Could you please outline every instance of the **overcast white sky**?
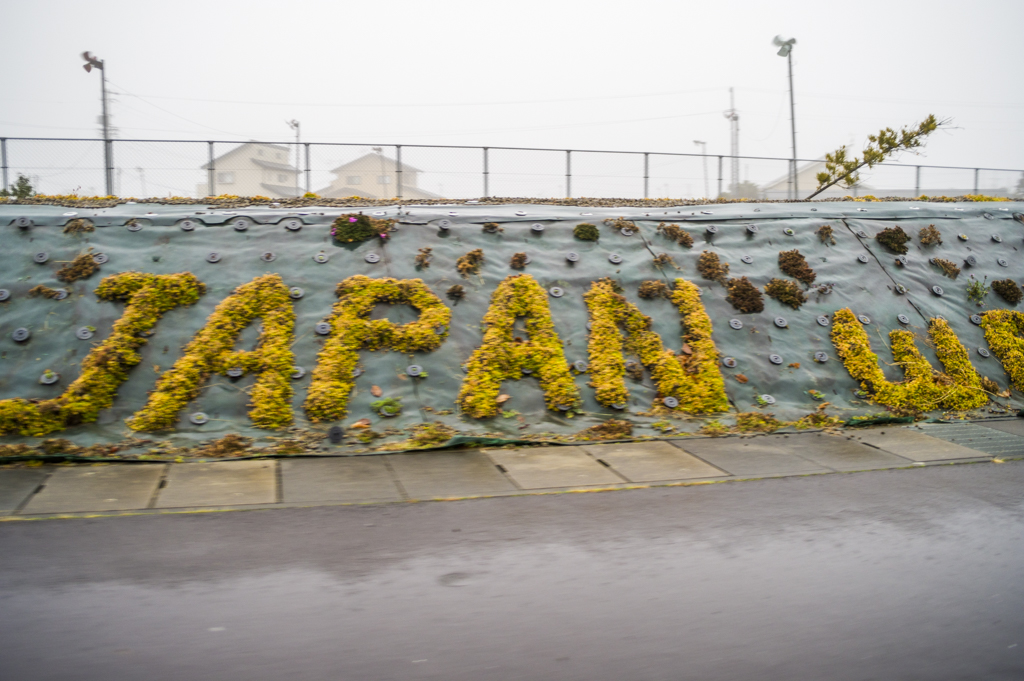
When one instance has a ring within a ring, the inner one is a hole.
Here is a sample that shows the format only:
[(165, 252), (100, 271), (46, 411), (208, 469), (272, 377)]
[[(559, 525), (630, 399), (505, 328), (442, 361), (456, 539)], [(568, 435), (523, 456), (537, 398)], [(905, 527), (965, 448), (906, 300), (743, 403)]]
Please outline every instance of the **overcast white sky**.
[(786, 60), (777, 56), (770, 40), (776, 33), (797, 37), (794, 62), (799, 156), (815, 158), (843, 143), (863, 144), (866, 135), (883, 126), (915, 123), (929, 113), (952, 118), (954, 127), (933, 136), (924, 163), (1024, 168), (1023, 1), (712, 2), (518, 0), (510, 3), (468, 0), (333, 2), (188, 0), (158, 3), (123, 0), (8, 0), (0, 12), (1, 93), (0, 136), (97, 137), (99, 76), (83, 72), (79, 54), (86, 49), (106, 60), (116, 98), (111, 111), (121, 138), (293, 140), (285, 119), (301, 120), (304, 141), (451, 144), (694, 152), (693, 139), (707, 139), (709, 153), (728, 153), (728, 87), (735, 86), (743, 155), (788, 156), (790, 152)]

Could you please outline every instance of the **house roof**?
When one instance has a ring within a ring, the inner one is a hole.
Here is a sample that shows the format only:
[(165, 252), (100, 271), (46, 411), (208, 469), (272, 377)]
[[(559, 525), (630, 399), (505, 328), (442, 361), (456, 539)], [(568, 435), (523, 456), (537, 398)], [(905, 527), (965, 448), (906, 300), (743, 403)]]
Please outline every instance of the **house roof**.
[(258, 158), (254, 158), (250, 160), (257, 165), (269, 169), (285, 171), (295, 174), (300, 172), (296, 167), (290, 164), (286, 164), (267, 161)]
[[(290, 151), (289, 147), (267, 143), (251, 142), (241, 143), (241, 144), (214, 158), (213, 163), (215, 168), (218, 161), (234, 155), (247, 147), (258, 147), (271, 149), (281, 151)], [(207, 162), (201, 166), (201, 169), (209, 169), (211, 163)]]
[(262, 183), (259, 185), (265, 190), (269, 192), (273, 195), (284, 198), (297, 197), (302, 195), (302, 188), (296, 188), (294, 185), (290, 186)]
[[(397, 167), (397, 160), (387, 156), (379, 155), (375, 153), (369, 153), (362, 156), (337, 167), (330, 172), (339, 174), (351, 166), (370, 158), (375, 159), (382, 159), (389, 169), (393, 169)], [(403, 172), (423, 172), (422, 170), (412, 166), (403, 162), (402, 167)]]

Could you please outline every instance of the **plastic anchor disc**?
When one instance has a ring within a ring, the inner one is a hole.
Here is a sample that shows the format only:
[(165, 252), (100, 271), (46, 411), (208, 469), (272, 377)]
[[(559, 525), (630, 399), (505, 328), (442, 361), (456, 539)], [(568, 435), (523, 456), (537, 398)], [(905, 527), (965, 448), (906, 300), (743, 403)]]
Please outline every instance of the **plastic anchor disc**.
[(326, 335), (330, 334), (332, 329), (331, 324), (325, 322), (321, 322), (316, 324), (314, 328), (315, 332), (319, 335)]
[(190, 422), (196, 425), (203, 425), (209, 421), (209, 417), (205, 413), (201, 412), (195, 412), (189, 416)]
[(217, 263), (221, 261), (222, 257), (219, 253), (215, 252), (210, 252), (206, 257), (207, 262), (213, 263)]
[(549, 293), (552, 297), (559, 298), (564, 295), (564, 290), (559, 287), (552, 287), (549, 289)]
[(633, 235), (634, 231), (628, 228), (622, 228), (620, 231), (621, 234), (628, 237)]
[(983, 321), (981, 316), (977, 314), (974, 314), (969, 317), (970, 321), (976, 325), (980, 325)]
[(870, 258), (865, 254), (862, 254), (857, 257), (857, 260), (861, 263), (865, 264), (869, 262)]
[(531, 226), (531, 231), (538, 233), (539, 233), (543, 232), (545, 228), (543, 224), (537, 223), (533, 223)]
[(109, 260), (109, 257), (104, 253), (98, 253), (92, 256), (93, 262), (98, 265), (106, 264)]
[(990, 357), (990, 352), (987, 348), (979, 347), (977, 350), (978, 354), (982, 357), (986, 358)]
[(178, 223), (179, 228), (183, 231), (193, 231), (196, 227), (196, 223), (191, 220), (185, 219)]
[(729, 368), (735, 368), (738, 364), (737, 360), (732, 357), (725, 357), (722, 361), (723, 365)]
[(38, 252), (33, 256), (33, 260), (35, 263), (42, 264), (47, 262), (49, 258), (49, 254), (45, 252)]
[(771, 395), (765, 394), (760, 395), (760, 400), (766, 404), (772, 405), (776, 403), (776, 399)]
[(743, 329), (743, 322), (738, 319), (730, 319), (729, 324), (730, 327), (735, 330)]
[(374, 264), (380, 262), (380, 255), (376, 253), (367, 253), (364, 257), (364, 259), (367, 263)]
[(755, 234), (759, 232), (759, 228), (758, 226), (753, 224), (750, 224), (746, 226), (746, 231), (751, 234)]
[(830, 321), (829, 321), (828, 317), (824, 316), (819, 316), (815, 319), (819, 325), (825, 327), (829, 326)]
[(226, 375), (230, 378), (238, 378), (244, 375), (244, 369), (237, 367), (232, 367), (225, 371)]
[(291, 375), (291, 379), (297, 380), (302, 378), (306, 375), (306, 371), (303, 367), (299, 366), (294, 366)]
[(608, 256), (609, 263), (610, 262), (613, 264), (620, 264), (623, 260), (621, 256), (617, 254), (612, 254)]
[(899, 314), (897, 317), (898, 322), (903, 325), (907, 325), (911, 322), (908, 316), (904, 314)]
[(271, 262), (276, 259), (276, 255), (272, 252), (268, 252), (261, 253), (260, 259), (265, 262)]
[(324, 253), (318, 253), (313, 256), (314, 263), (323, 264), (329, 262), (329, 256)]
[(76, 337), (81, 340), (87, 340), (92, 338), (94, 334), (92, 330), (87, 327), (82, 326), (78, 328), (75, 333)]
[(7, 301), (11, 296), (10, 291), (6, 289), (0, 289), (0, 302)]
[(31, 337), (31, 332), (27, 328), (23, 327), (19, 327), (13, 331), (11, 335), (12, 339), (16, 342), (23, 342), (27, 340)]
[(289, 289), (289, 297), (294, 300), (300, 299), (304, 296), (304, 292), (302, 288), (298, 287), (293, 287)]
[(716, 225), (708, 225), (706, 228), (706, 233), (713, 235), (719, 232), (719, 227)]
[(1001, 243), (1002, 239), (1001, 235), (997, 234), (993, 234), (991, 237), (992, 241), (997, 243)]
[(824, 363), (828, 361), (828, 354), (822, 351), (814, 352), (814, 360), (819, 363)]
[(746, 264), (750, 264), (753, 262), (753, 258), (749, 255), (745, 255), (741, 257), (741, 261)]
[(858, 320), (863, 324), (869, 324), (871, 323), (871, 319), (866, 315), (858, 315)]
[(298, 231), (302, 229), (303, 225), (302, 221), (296, 218), (291, 218), (283, 221), (283, 225), (286, 230), (294, 232)]
[(63, 300), (67, 298), (69, 294), (68, 291), (62, 288), (58, 288), (60, 289), (55, 289), (55, 294), (53, 297), (54, 300)]
[(423, 371), (421, 365), (409, 365), (406, 369), (406, 374), (412, 377), (417, 377), (421, 375)]
[(781, 317), (775, 317), (774, 322), (775, 326), (781, 328), (787, 328), (788, 324), (786, 319)]
[(672, 396), (667, 396), (662, 399), (663, 404), (667, 407), (675, 409), (674, 408), (678, 407), (679, 403), (678, 399)]
[(944, 292), (942, 288), (940, 286), (936, 285), (931, 287), (931, 291), (937, 296), (943, 296)]
[(579, 372), (586, 372), (588, 368), (588, 364), (584, 361), (580, 360), (576, 360), (573, 364), (574, 369)]
[(40, 377), (39, 382), (44, 385), (51, 385), (57, 383), (60, 379), (59, 373), (54, 372), (45, 373)]
[(774, 354), (769, 355), (769, 360), (772, 364), (779, 365), (783, 364), (783, 359), (780, 355)]
[(791, 228), (785, 228), (783, 231), (784, 234), (788, 236), (793, 236), (795, 235), (795, 231)]
[(1001, 266), (1002, 267), (1008, 267), (1008, 263), (1007, 259), (1000, 257), (998, 258), (997, 259), (997, 264)]
[(566, 260), (570, 262), (577, 262), (580, 258), (579, 254), (575, 252), (570, 252), (566, 254)]
[(355, 378), (361, 376), (364, 372), (365, 371), (361, 368), (357, 367), (352, 370), (352, 377)]
[(19, 217), (14, 220), (14, 224), (18, 227), (22, 229), (28, 228), (32, 226), (32, 220), (27, 217)]

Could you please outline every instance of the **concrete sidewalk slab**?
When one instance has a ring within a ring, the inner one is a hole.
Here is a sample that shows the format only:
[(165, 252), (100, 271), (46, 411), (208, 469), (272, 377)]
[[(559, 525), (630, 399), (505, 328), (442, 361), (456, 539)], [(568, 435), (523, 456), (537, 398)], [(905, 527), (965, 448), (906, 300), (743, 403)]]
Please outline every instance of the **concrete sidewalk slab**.
[(700, 458), (721, 469), (737, 476), (788, 475), (831, 472), (827, 468), (790, 453), (789, 440), (783, 440), (781, 436), (759, 436), (746, 438), (710, 438), (670, 441), (673, 445)]
[(146, 509), (157, 489), (167, 465), (160, 464), (113, 464), (56, 468), (47, 480), (43, 489), (32, 498), (23, 510), (26, 514), (112, 511)]
[[(1010, 458), (1015, 457), (1024, 457), (1024, 439), (1017, 434), (999, 429), (972, 423), (959, 423), (955, 424), (920, 424), (916, 426), (925, 434), (993, 456)], [(1013, 421), (1003, 421), (1004, 427), (1011, 427), (1017, 424)]]
[(626, 481), (598, 462), (579, 447), (575, 446), (546, 447), (518, 450), (485, 450), (488, 455), (498, 464), (505, 468), (518, 485), (524, 489), (531, 489), (619, 484)]
[(1024, 418), (1016, 418), (1011, 420), (996, 420), (977, 422), (975, 425), (997, 430), (1006, 433), (1018, 436), (1024, 439)]
[(411, 499), (443, 498), (514, 492), (516, 488), (494, 465), (490, 459), (479, 451), (455, 451), (451, 452), (428, 452), (388, 455), (386, 458), (399, 482)]
[(788, 452), (804, 458), (817, 464), (838, 471), (850, 471), (892, 468), (906, 466), (911, 462), (907, 459), (846, 438), (817, 433), (788, 435), (773, 435), (766, 438)]
[(647, 482), (718, 477), (728, 476), (728, 474), (664, 441), (584, 445), (579, 447), (593, 457), (609, 464), (614, 471), (633, 482)]
[(165, 508), (276, 503), (276, 477), (275, 462), (266, 460), (244, 461), (171, 464), (167, 473), (167, 487), (161, 491), (154, 507)]
[(881, 430), (865, 431), (857, 434), (857, 441), (865, 442), (885, 451), (901, 456), (915, 462), (927, 462), (985, 457), (986, 453), (926, 435), (915, 428), (894, 427)]
[(378, 456), (362, 457), (283, 460), (279, 462), (281, 473), (282, 501), (286, 503), (317, 502), (399, 501), (402, 497), (383, 458)]
[(49, 474), (51, 469), (39, 467), (39, 468), (0, 469), (0, 512), (10, 512), (16, 510), (39, 486)]

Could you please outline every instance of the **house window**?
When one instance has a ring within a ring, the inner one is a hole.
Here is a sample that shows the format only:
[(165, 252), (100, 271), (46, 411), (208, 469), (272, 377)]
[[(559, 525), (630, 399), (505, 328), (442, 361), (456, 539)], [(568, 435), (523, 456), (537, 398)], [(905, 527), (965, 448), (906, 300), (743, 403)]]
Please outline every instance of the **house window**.
[(346, 184), (351, 185), (357, 185), (361, 184), (361, 176), (348, 176), (346, 179)]
[(216, 178), (218, 183), (225, 184), (233, 184), (235, 181), (235, 173), (232, 171), (227, 171), (225, 172), (218, 172)]
[(381, 175), (383, 176), (378, 176), (378, 183), (384, 185), (390, 184), (391, 180), (391, 177), (386, 175)]
[(287, 181), (287, 179), (286, 175), (282, 174), (278, 174), (277, 179), (278, 177), (278, 182), (283, 183)]

